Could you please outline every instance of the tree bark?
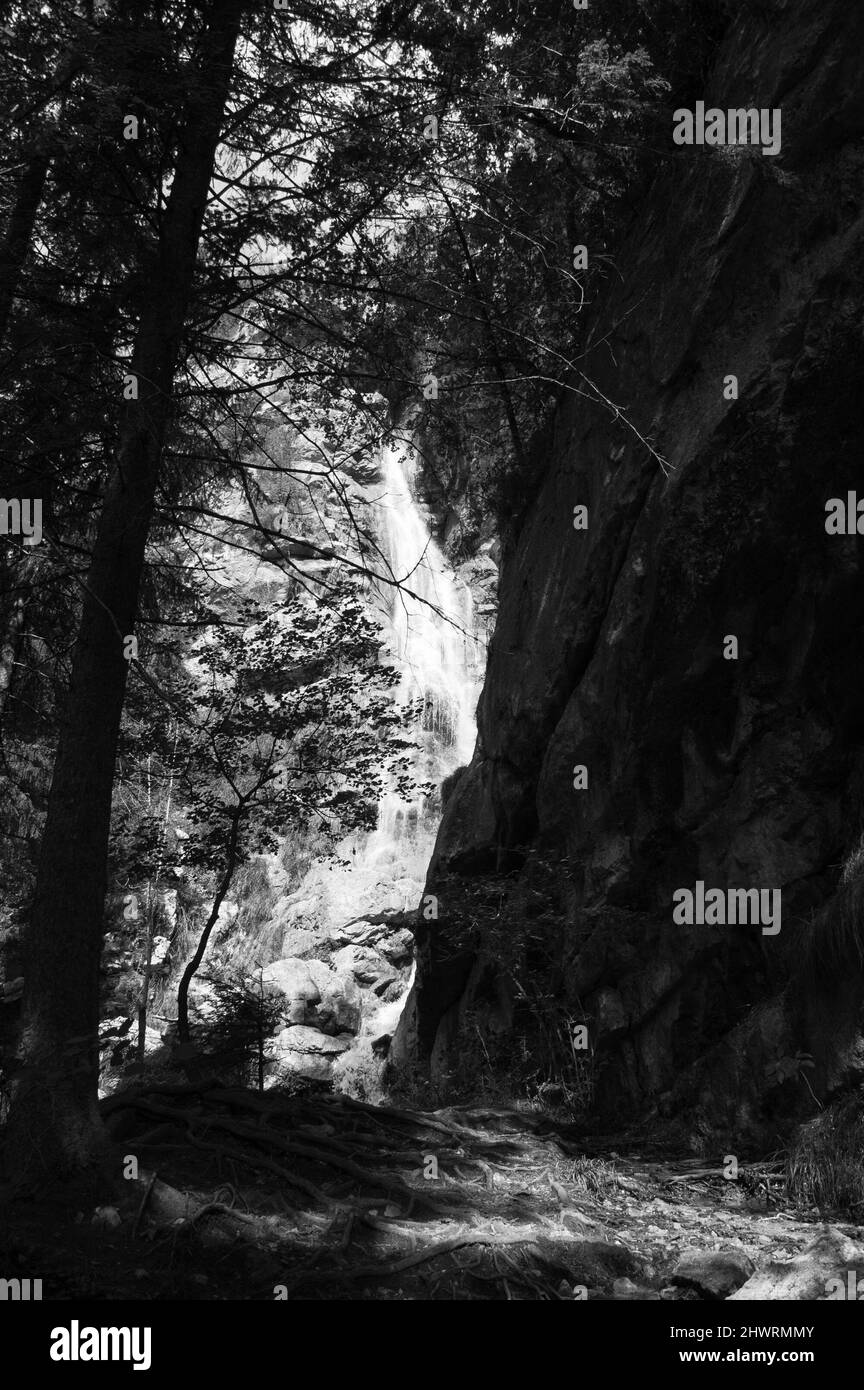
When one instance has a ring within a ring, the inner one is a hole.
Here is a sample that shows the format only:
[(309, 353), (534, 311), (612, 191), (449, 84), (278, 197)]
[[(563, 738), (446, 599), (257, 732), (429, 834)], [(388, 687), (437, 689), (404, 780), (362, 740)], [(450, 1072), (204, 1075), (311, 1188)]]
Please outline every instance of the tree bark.
[[(169, 783), (161, 829), (159, 853), (156, 868), (155, 879), (148, 882), (148, 899), (147, 920), (141, 994), (138, 1012), (137, 1062), (144, 1064), (146, 1055), (146, 1033), (150, 986), (152, 975), (152, 960), (155, 914), (161, 877), (166, 838), (169, 825), (178, 735), (175, 730), (174, 746)], [(149, 762), (148, 758), (148, 810), (150, 803), (149, 778)]]
[(0, 655), (0, 728), (2, 728), (3, 716), (12, 681), (13, 674), (18, 652), (19, 639), (24, 626), (28, 601), (22, 588), (16, 595), (6, 620), (6, 628)]
[(32, 241), (37, 216), (41, 203), (50, 165), (50, 156), (46, 153), (37, 153), (30, 157), (24, 167), (0, 252), (0, 343), (4, 340), (14, 301), (19, 288), (24, 263)]
[(126, 403), (116, 466), (105, 493), (75, 648), (66, 715), (56, 756), (31, 918), (25, 940), (24, 1071), (10, 1114), (9, 1139), (13, 1178), (23, 1187), (100, 1166), (104, 1136), (97, 1111), (99, 978), (114, 765), (128, 671), (123, 639), (134, 631), (140, 583), (164, 443), (171, 412), (173, 379), (186, 319), (214, 160), (228, 95), (243, 0), (212, 0), (180, 139), (180, 149), (156, 252), (151, 298), (140, 319), (131, 368), (139, 383), (139, 400)]
[(0, 651), (0, 729), (2, 729), (3, 717), (13, 680), (15, 664), (18, 658), (29, 607), (38, 583), (39, 572), (42, 565), (42, 556), (36, 551), (25, 552), (14, 574), (14, 582), (10, 585), (11, 603), (5, 618), (5, 624)]

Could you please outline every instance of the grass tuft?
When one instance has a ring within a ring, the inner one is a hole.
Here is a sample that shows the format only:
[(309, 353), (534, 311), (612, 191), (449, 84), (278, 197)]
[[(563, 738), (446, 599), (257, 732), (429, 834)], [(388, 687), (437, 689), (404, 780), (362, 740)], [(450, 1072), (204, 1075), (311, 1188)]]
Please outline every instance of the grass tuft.
[(800, 1205), (835, 1210), (849, 1210), (858, 1217), (864, 1207), (864, 1094), (857, 1091), (844, 1097), (812, 1120), (801, 1126), (787, 1158), (786, 1179), (789, 1196)]

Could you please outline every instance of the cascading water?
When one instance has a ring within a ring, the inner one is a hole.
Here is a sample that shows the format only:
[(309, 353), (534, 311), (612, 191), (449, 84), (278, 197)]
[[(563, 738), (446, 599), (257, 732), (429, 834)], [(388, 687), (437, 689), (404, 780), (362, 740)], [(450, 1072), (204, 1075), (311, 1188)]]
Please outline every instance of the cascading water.
[[(381, 452), (374, 510), (379, 551), (378, 570), (384, 560), (393, 583), (376, 583), (376, 598), (387, 638), (388, 658), (401, 675), (393, 696), (399, 704), (417, 706), (422, 713), (409, 732), (416, 746), (412, 756), (414, 778), (418, 786), (431, 785), (433, 794), (404, 801), (392, 787), (380, 799), (376, 830), (353, 843), (350, 879), (358, 915), (361, 902), (373, 913), (412, 910), (419, 905), (440, 816), (440, 786), (451, 773), (471, 759), (476, 733), (475, 712), (480, 680), (482, 647), (469, 586), (461, 580), (432, 536), (415, 497), (414, 484), (417, 456), (413, 447), (385, 447)], [(394, 1032), (414, 977), (413, 968), (401, 996), (364, 1015), (361, 1029), (351, 1049), (334, 1065), (333, 1081), (351, 1091), (359, 1088), (370, 1099), (376, 1095), (378, 1065), (373, 1057), (373, 1040)]]
[(370, 566), (386, 579), (371, 580), (371, 599), (380, 614), (386, 658), (401, 676), (392, 696), (398, 705), (420, 707), (421, 717), (407, 728), (406, 735), (416, 746), (411, 756), (411, 771), (417, 787), (432, 786), (432, 795), (417, 794), (407, 803), (391, 785), (380, 798), (376, 829), (370, 833), (353, 833), (340, 843), (337, 858), (317, 862), (285, 901), (294, 922), (328, 934), (359, 918), (414, 909), (419, 905), (441, 813), (440, 787), (448, 776), (471, 759), (476, 734), (475, 713), (482, 672), (484, 626), (475, 619), (471, 591), (434, 540), (413, 492), (417, 456), (413, 446), (384, 446), (377, 461), (377, 480), (367, 487), (367, 515), (374, 529), (379, 553)]
[(419, 907), (441, 813), (441, 783), (471, 758), (476, 734), (475, 713), (485, 647), (485, 625), (475, 616), (471, 590), (433, 538), (415, 494), (417, 450), (407, 445), (383, 447), (378, 458), (375, 479), (364, 484), (365, 515), (374, 530), (378, 553), (370, 566), (384, 578), (370, 581), (370, 598), (380, 613), (386, 658), (400, 675), (392, 696), (398, 705), (419, 708), (420, 716), (405, 732), (415, 746), (410, 755), (412, 777), (418, 788), (431, 787), (428, 796), (418, 789), (411, 800), (403, 801), (393, 783), (380, 798), (376, 828), (370, 833), (353, 833), (339, 844), (337, 855), (317, 860), (283, 899), (283, 955), (291, 958), (317, 938), (323, 955), (340, 968), (354, 969), (338, 958), (358, 950), (362, 970), (373, 960), (373, 973), (363, 1001), (360, 1031), (332, 1067), (332, 1080), (346, 1089), (375, 1099), (380, 1066), (373, 1042), (395, 1031), (414, 973), (394, 995), (394, 976), (377, 991), (374, 960), (384, 965), (376, 946), (387, 952), (380, 930), (405, 936), (399, 915)]
[[(478, 646), (470, 588), (456, 578), (451, 565), (432, 538), (412, 491), (417, 458), (414, 449), (388, 446), (382, 451), (379, 544), (394, 579), (405, 587), (385, 586), (378, 590), (390, 632), (390, 657), (402, 676), (395, 694), (398, 703), (421, 705), (420, 729), (413, 731), (418, 747), (413, 761), (416, 781), (437, 788), (457, 768), (470, 760), (476, 735), (475, 710), (478, 686)], [(370, 871), (390, 865), (413, 899), (402, 902), (404, 908), (415, 907), (435, 838), (440, 804), (438, 796), (418, 797), (407, 804), (391, 789), (379, 804), (378, 825), (362, 851)]]

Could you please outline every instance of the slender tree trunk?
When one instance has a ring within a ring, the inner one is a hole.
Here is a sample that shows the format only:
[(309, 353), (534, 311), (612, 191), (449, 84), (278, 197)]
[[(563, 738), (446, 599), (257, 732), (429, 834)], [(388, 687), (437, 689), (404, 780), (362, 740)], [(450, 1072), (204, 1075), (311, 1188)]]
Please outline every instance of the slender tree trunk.
[(142, 973), (142, 984), (137, 1017), (138, 1034), (137, 1038), (136, 1055), (138, 1063), (144, 1063), (146, 1054), (146, 1032), (149, 994), (152, 971), (152, 956), (155, 909), (155, 895), (157, 891), (151, 881), (148, 885), (148, 893), (147, 916)]
[[(0, 343), (4, 341), (15, 298), (19, 290), (24, 263), (30, 248), (52, 160), (49, 148), (49, 123), (38, 140), (39, 148), (33, 148), (25, 161), (17, 188), (15, 200), (0, 248)], [(59, 95), (62, 99), (61, 112), (65, 110), (65, 99), (69, 86), (82, 67), (82, 58), (79, 52), (66, 51), (59, 61), (50, 87), (15, 115), (17, 120), (24, 121), (41, 110)], [(86, 18), (86, 6), (76, 5), (76, 10), (80, 18)]]
[(18, 651), (18, 644), (25, 620), (27, 604), (24, 593), (20, 592), (16, 597), (6, 623), (6, 630), (0, 650), (0, 728), (2, 723), (5, 706), (9, 692)]
[(230, 887), (236, 867), (240, 824), (245, 812), (245, 805), (241, 800), (235, 808), (232, 817), (225, 870), (219, 883), (210, 914), (200, 936), (195, 952), (186, 967), (179, 983), (177, 1000), (178, 1018), (177, 1038), (181, 1045), (188, 1047), (190, 1043), (188, 1008), (188, 995), (190, 984), (201, 964), (213, 929), (217, 921), (221, 907)]
[(172, 186), (161, 228), (150, 299), (140, 321), (131, 367), (139, 383), (139, 400), (127, 403), (115, 471), (107, 487), (94, 548), (75, 651), (65, 722), (58, 745), (31, 918), (25, 942), (25, 1071), (11, 1111), (9, 1144), (15, 1179), (24, 1185), (94, 1167), (101, 1157), (103, 1133), (97, 1110), (99, 977), (114, 764), (128, 671), (123, 639), (134, 631), (139, 588), (165, 436), (170, 416), (173, 379), (186, 317), (217, 143), (226, 105), (243, 0), (212, 0), (197, 73), (193, 77)]
[(13, 678), (15, 665), (19, 653), (22, 634), (24, 630), (29, 606), (38, 581), (39, 571), (42, 564), (42, 557), (36, 550), (25, 551), (15, 571), (13, 581), (8, 588), (13, 599), (6, 617), (0, 652), (0, 727)]
[(259, 1093), (263, 1093), (264, 1085), (265, 1043), (263, 1000), (259, 998), (259, 1004), (257, 1024), (257, 1069), (258, 1089)]
[[(156, 868), (155, 883), (152, 879), (148, 885), (148, 910), (142, 978), (142, 987), (138, 1013), (137, 1061), (144, 1064), (146, 1053), (146, 1030), (150, 987), (152, 975), (152, 959), (155, 907), (158, 896), (173, 792), (174, 768), (178, 740), (175, 732), (172, 767), (161, 831), (159, 853)], [(148, 804), (150, 799), (149, 790), (149, 758), (148, 761)]]
[(20, 179), (14, 204), (0, 250), (0, 342), (4, 340), (15, 297), (19, 288), (24, 263), (32, 241), (37, 216), (41, 203), (50, 165), (50, 156), (46, 153), (38, 153), (30, 157), (26, 163)]

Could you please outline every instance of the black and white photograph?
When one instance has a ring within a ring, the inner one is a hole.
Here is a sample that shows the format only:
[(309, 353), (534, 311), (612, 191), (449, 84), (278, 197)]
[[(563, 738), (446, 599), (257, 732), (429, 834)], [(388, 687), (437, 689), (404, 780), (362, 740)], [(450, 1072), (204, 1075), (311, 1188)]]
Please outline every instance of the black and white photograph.
[[(604, 1376), (710, 1362), (821, 1368), (854, 1325), (813, 1305), (864, 1299), (864, 4), (845, 0), (0, 0), (0, 1342), (48, 1380), (130, 1372), (254, 1378), (290, 1345), (293, 1376), (315, 1355), (287, 1303), (578, 1302), (562, 1325)], [(450, 1353), (421, 1312), (421, 1334), (445, 1371)], [(506, 1375), (510, 1330), (486, 1331)], [(363, 1318), (364, 1360), (386, 1329)]]

